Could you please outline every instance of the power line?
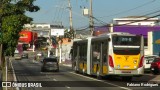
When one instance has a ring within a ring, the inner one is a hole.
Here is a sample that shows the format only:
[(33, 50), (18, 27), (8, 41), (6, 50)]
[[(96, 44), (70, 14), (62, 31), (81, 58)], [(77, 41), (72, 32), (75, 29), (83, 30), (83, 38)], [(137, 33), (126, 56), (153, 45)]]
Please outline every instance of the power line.
[[(150, 10), (146, 9), (144, 10), (144, 9), (142, 11), (138, 12), (140, 15), (145, 13), (152, 12), (156, 11), (160, 9), (160, 6), (156, 7)], [(136, 12), (136, 15), (137, 15), (137, 12)], [(145, 11), (146, 10), (146, 11)]]
[[(65, 4), (63, 4), (67, 1), (64, 0), (63, 2), (59, 2), (59, 0), (57, 1), (60, 3), (57, 4), (56, 9), (54, 15), (54, 17), (52, 21), (58, 24), (59, 24), (60, 21), (61, 23), (63, 12), (64, 12), (64, 8), (62, 8), (61, 7), (64, 7)], [(60, 5), (60, 8), (59, 7)]]
[(160, 14), (155, 15), (150, 17), (144, 18), (146, 19), (135, 21), (124, 24), (118, 25), (115, 26), (121, 26), (131, 24), (137, 22), (145, 21), (151, 18), (154, 18), (160, 16)]
[[(57, 17), (60, 23), (61, 22), (60, 24), (62, 24), (62, 15), (63, 17), (64, 8), (62, 8), (58, 9), (60, 10), (59, 13), (58, 17)], [(66, 1), (65, 1), (60, 5), (63, 7), (66, 5)]]
[(89, 31), (90, 26), (80, 29), (76, 29), (79, 31), (84, 31), (88, 29)]
[[(157, 15), (153, 16), (152, 16), (142, 20), (135, 21), (121, 25), (115, 25), (117, 26), (121, 26), (131, 24), (137, 22), (139, 22), (147, 20), (151, 18), (158, 17), (160, 14)], [(101, 22), (99, 23), (103, 25), (101, 26), (105, 26), (110, 27), (109, 24), (101, 20), (97, 19), (97, 18), (92, 16), (93, 18), (94, 19), (99, 22)], [(159, 10), (152, 12), (138, 17), (143, 17), (149, 15), (150, 15), (160, 12), (160, 10)], [(82, 30), (88, 29), (90, 27), (85, 28), (81, 29)]]
[[(154, 18), (160, 16), (160, 14), (155, 15), (150, 17), (148, 17), (142, 20), (135, 21), (124, 24), (118, 25), (113, 25), (116, 26), (122, 26), (130, 24), (137, 22), (145, 21), (151, 18)], [(82, 31), (87, 29), (91, 27), (87, 27), (79, 30)], [(103, 24), (103, 26), (110, 27), (112, 27), (108, 24), (104, 24), (106, 25)], [(94, 17), (93, 18), (95, 19), (99, 21), (101, 20), (99, 20)], [(159, 9), (158, 11), (160, 11)]]
[(147, 5), (152, 3), (156, 1), (157, 0), (154, 0), (147, 2), (141, 5), (134, 8), (123, 11), (115, 14), (113, 14), (106, 16), (99, 17), (97, 18), (102, 18), (106, 17), (115, 16), (117, 15), (126, 13), (137, 9)]
[[(156, 11), (149, 13), (148, 13), (144, 15), (139, 16), (139, 18), (142, 17), (147, 16), (158, 13), (159, 11), (160, 13), (160, 10), (156, 10)], [(105, 25), (107, 25), (107, 23), (101, 20), (96, 18), (97, 17), (92, 17), (99, 22), (104, 26)], [(135, 21), (132, 23), (137, 22), (141, 22), (139, 21)], [(127, 24), (132, 24), (130, 23), (129, 23)]]

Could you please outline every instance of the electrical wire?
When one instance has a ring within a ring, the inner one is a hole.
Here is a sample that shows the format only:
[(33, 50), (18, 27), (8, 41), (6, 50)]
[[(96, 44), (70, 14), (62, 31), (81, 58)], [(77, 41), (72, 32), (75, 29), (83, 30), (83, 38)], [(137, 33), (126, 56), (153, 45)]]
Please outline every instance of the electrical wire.
[[(160, 10), (156, 10), (156, 11), (148, 13), (144, 15), (139, 16), (139, 18), (146, 16), (147, 16), (158, 13), (160, 12)], [(92, 17), (103, 25), (101, 26), (107, 25), (107, 23), (103, 22), (105, 21), (100, 20), (95, 17)], [(123, 25), (126, 25), (131, 24), (136, 22), (140, 22), (141, 20), (137, 21), (134, 21)], [(149, 17), (148, 17), (149, 19), (151, 18)], [(148, 20), (147, 18), (146, 20)], [(142, 21), (144, 21), (143, 19)], [(151, 15), (151, 17), (152, 17), (152, 16)]]
[[(60, 25), (62, 24), (60, 23), (62, 20), (62, 15), (64, 11), (63, 9), (65, 8), (60, 8), (65, 6), (64, 5), (66, 4), (63, 4), (67, 1), (60, 2), (58, 1), (60, 0), (56, 1), (60, 3), (56, 4), (58, 5), (58, 8), (57, 6), (54, 14), (54, 17), (52, 21), (56, 23), (57, 25), (61, 24)], [(59, 6), (60, 6), (61, 7), (59, 7)]]
[(151, 18), (154, 18), (160, 16), (160, 14), (156, 14), (158, 15), (153, 15), (155, 16), (148, 17), (142, 20), (134, 21), (124, 24), (118, 25), (115, 26), (120, 26), (127, 25), (137, 22), (145, 21)]
[(152, 3), (156, 1), (157, 0), (153, 0), (148, 2), (147, 2), (141, 5), (134, 8), (123, 11), (115, 14), (112, 14), (107, 16), (97, 17), (100, 18), (108, 17), (115, 16), (121, 14), (123, 14), (129, 12), (130, 12), (137, 9), (147, 5)]

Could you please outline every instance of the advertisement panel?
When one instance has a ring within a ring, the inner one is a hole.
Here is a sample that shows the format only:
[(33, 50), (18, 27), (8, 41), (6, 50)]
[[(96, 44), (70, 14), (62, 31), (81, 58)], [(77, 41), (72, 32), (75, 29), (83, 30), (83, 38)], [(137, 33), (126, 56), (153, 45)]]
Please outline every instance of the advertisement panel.
[(51, 36), (63, 36), (64, 34), (64, 29), (51, 29)]
[(160, 31), (153, 31), (152, 35), (153, 33), (152, 37), (153, 35), (153, 54), (155, 55), (159, 55), (160, 53)]

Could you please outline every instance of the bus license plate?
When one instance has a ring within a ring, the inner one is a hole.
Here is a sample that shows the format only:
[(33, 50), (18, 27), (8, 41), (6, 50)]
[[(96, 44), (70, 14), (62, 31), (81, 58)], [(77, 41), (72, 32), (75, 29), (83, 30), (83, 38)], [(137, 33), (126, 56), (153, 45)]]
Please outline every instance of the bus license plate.
[(131, 73), (131, 71), (122, 71), (122, 73)]

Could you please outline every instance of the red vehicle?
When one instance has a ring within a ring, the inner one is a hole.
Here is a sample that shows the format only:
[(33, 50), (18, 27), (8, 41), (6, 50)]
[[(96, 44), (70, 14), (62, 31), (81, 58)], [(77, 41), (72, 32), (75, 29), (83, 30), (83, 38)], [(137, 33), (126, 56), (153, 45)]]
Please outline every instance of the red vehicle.
[(160, 73), (160, 56), (159, 58), (155, 58), (151, 64), (151, 71), (153, 74), (157, 74)]
[(32, 48), (30, 47), (34, 44), (35, 46), (36, 42), (36, 41), (38, 37), (37, 33), (35, 32), (24, 30), (23, 30), (18, 34), (20, 34), (19, 41), (20, 42), (24, 44), (28, 44), (28, 48)]
[(18, 34), (20, 34), (19, 41), (22, 42), (26, 43), (31, 44), (31, 43), (36, 41), (38, 36), (37, 37), (37, 33), (35, 32), (23, 30)]

